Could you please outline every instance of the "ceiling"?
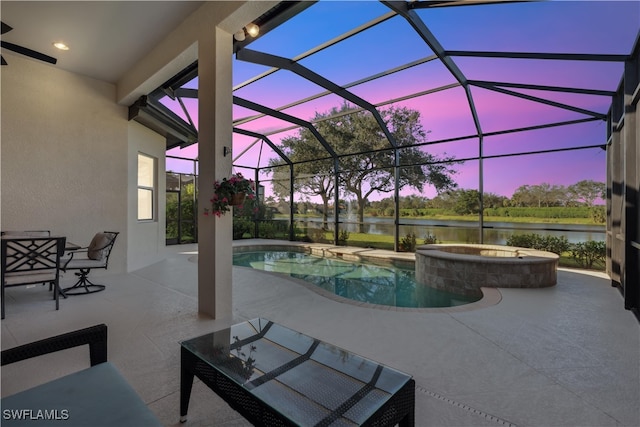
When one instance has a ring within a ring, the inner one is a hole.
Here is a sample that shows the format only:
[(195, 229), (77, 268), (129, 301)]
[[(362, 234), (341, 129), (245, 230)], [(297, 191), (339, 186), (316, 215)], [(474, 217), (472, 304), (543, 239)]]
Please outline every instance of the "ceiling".
[[(2, 40), (22, 46), (58, 58), (55, 67), (108, 82), (115, 83), (182, 21), (205, 2), (199, 1), (4, 1), (0, 2), (2, 22), (14, 28), (2, 36)], [(62, 41), (71, 48), (67, 51), (59, 51), (51, 43)], [(1, 53), (10, 66), (13, 52), (3, 49)]]

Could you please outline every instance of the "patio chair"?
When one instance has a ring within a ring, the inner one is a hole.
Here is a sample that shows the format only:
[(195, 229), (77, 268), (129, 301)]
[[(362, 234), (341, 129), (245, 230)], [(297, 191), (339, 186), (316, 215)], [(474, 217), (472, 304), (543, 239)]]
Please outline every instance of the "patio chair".
[(59, 281), (59, 270), (61, 257), (64, 253), (66, 237), (15, 237), (3, 236), (1, 242), (1, 318), (5, 319), (5, 288), (9, 287), (33, 284), (49, 283), (53, 286), (56, 309), (59, 310), (59, 296), (60, 292)]
[[(51, 234), (49, 230), (7, 230), (0, 233), (2, 236), (11, 237), (49, 237)], [(50, 282), (49, 290), (51, 291), (54, 288)], [(43, 285), (47, 285), (47, 282), (44, 282)]]
[(97, 292), (104, 290), (105, 286), (91, 282), (88, 277), (92, 269), (107, 269), (109, 258), (119, 232), (114, 232), (106, 231), (95, 234), (88, 247), (83, 247), (77, 250), (69, 251), (69, 256), (62, 259), (60, 268), (64, 272), (71, 270), (79, 270), (74, 274), (79, 277), (77, 282), (73, 286), (62, 289), (63, 295), (80, 295)]

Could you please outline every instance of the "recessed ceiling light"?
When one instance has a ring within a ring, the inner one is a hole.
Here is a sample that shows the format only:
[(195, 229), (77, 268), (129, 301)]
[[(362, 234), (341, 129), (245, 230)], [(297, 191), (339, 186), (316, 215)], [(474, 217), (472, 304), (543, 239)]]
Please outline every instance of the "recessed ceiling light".
[(53, 45), (55, 47), (58, 49), (66, 51), (67, 50), (69, 50), (69, 48), (65, 43), (59, 42), (54, 42)]

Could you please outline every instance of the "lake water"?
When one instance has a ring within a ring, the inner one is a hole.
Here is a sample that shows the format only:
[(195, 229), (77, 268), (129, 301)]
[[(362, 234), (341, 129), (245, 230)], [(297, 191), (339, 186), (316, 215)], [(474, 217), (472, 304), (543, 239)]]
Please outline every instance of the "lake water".
[[(528, 234), (533, 233), (542, 235), (565, 236), (571, 244), (591, 240), (604, 242), (607, 228), (603, 225), (544, 224), (536, 223), (484, 222), (484, 244), (505, 244), (508, 238), (515, 234)], [(452, 221), (400, 218), (400, 237), (414, 232), (419, 242), (428, 234), (433, 235), (440, 241), (448, 241), (470, 243), (480, 243), (478, 223), (463, 221)], [(364, 232), (369, 234), (394, 235), (394, 218), (365, 217)], [(352, 232), (358, 232), (358, 225), (354, 219), (341, 219), (340, 228)], [(297, 221), (298, 227), (320, 227), (322, 218), (306, 218), (302, 221)]]

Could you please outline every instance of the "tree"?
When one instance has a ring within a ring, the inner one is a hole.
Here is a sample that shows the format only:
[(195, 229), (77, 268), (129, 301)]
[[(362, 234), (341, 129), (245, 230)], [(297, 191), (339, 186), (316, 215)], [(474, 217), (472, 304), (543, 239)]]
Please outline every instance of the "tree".
[(483, 208), (496, 208), (503, 207), (508, 200), (505, 196), (498, 195), (494, 193), (484, 193), (483, 198)]
[[(394, 190), (394, 175), (395, 158), (391, 143), (373, 116), (367, 111), (355, 111), (346, 103), (340, 108), (334, 108), (326, 113), (316, 113), (314, 120), (317, 129), (337, 154), (349, 154), (339, 159), (340, 184), (343, 192), (354, 194), (361, 233), (363, 230), (364, 210), (370, 195), (376, 192), (384, 193)], [(457, 187), (452, 177), (456, 172), (452, 165), (457, 163), (454, 157), (438, 157), (412, 145), (426, 142), (427, 133), (420, 122), (420, 112), (410, 109), (393, 107), (380, 112), (399, 149), (398, 153), (401, 167), (399, 171), (398, 188), (408, 186), (422, 191), (425, 184), (433, 185), (438, 192)], [(327, 210), (329, 195), (333, 190), (333, 160), (326, 160), (328, 154), (308, 129), (301, 129), (298, 136), (282, 139), (283, 151), (293, 162), (320, 158), (324, 160), (302, 163), (294, 168), (295, 190), (307, 194), (313, 194), (321, 197)], [(271, 165), (283, 163), (276, 159)]]
[[(332, 174), (333, 168), (331, 160), (307, 161), (314, 158), (326, 157), (328, 153), (319, 145), (309, 130), (305, 129), (300, 132), (299, 137), (290, 137), (282, 139), (281, 151), (294, 162), (301, 161), (305, 162), (294, 165), (294, 191), (307, 196), (320, 196), (323, 206), (323, 228), (328, 228), (328, 221), (329, 203), (334, 193), (335, 181)], [(290, 193), (289, 178), (290, 178), (289, 167), (276, 166), (283, 163), (279, 158), (273, 158), (269, 160), (270, 171), (274, 176), (273, 191), (282, 199), (288, 198)], [(302, 149), (299, 145), (307, 145), (306, 149)]]
[(477, 214), (480, 210), (479, 195), (481, 194), (476, 190), (472, 189), (470, 190), (460, 189), (455, 191), (456, 201), (454, 208), (454, 211), (459, 215)]
[(604, 199), (606, 196), (606, 183), (590, 180), (582, 180), (568, 187), (569, 194), (579, 201), (583, 201), (588, 207), (592, 207), (595, 200), (599, 198)]
[(552, 185), (548, 183), (544, 183), (537, 185), (523, 185), (517, 188), (512, 196), (511, 201), (513, 206), (533, 207), (552, 206), (561, 206), (566, 204), (567, 200), (567, 190), (564, 186), (558, 185)]

